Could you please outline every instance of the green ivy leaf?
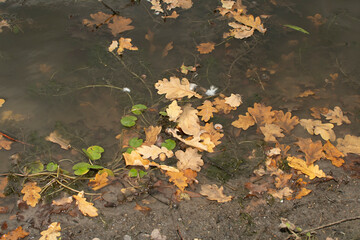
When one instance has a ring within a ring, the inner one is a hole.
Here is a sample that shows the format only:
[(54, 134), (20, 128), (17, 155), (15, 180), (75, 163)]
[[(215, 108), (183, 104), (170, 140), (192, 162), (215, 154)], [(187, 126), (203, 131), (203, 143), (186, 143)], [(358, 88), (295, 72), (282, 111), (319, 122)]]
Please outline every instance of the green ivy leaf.
[(132, 168), (131, 171), (130, 169), (128, 173), (129, 177), (137, 177), (138, 175), (138, 171), (136, 169)]
[(121, 124), (126, 127), (131, 127), (135, 125), (136, 123), (137, 117), (133, 116), (124, 116), (121, 120)]
[(47, 164), (46, 168), (48, 172), (49, 171), (52, 172), (57, 170), (58, 166), (59, 165), (52, 162), (48, 163), (50, 164)]
[(129, 140), (129, 146), (133, 147), (134, 148), (140, 147), (142, 145), (143, 141), (143, 139), (139, 139), (136, 137), (135, 137)]
[(302, 28), (294, 25), (284, 25), (284, 26), (292, 29), (303, 33), (306, 34), (311, 34), (309, 32)]
[(89, 158), (91, 160), (97, 160), (101, 158), (101, 153), (105, 152), (104, 151), (104, 149), (102, 147), (98, 146), (94, 145), (96, 146), (90, 146), (90, 147), (86, 149), (88, 150), (82, 149)]
[(144, 109), (145, 111), (147, 108), (145, 105), (141, 104), (137, 104), (137, 105), (132, 106), (131, 112), (136, 115), (140, 115)]
[(139, 177), (141, 178), (145, 176), (146, 174), (147, 176), (147, 172), (146, 172), (142, 170), (140, 170), (139, 173)]
[(80, 176), (86, 174), (89, 170), (91, 165), (89, 163), (83, 162), (81, 162), (76, 164), (71, 168), (74, 170), (74, 174)]
[(165, 147), (169, 150), (173, 150), (175, 148), (176, 144), (176, 143), (175, 141), (171, 139), (168, 139), (164, 141), (161, 145), (161, 146)]

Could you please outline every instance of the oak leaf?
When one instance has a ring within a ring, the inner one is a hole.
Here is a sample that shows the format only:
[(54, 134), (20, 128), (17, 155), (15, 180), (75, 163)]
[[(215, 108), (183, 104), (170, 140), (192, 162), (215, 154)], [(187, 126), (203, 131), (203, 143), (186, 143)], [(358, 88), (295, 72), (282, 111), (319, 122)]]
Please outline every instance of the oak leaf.
[(67, 150), (70, 148), (71, 148), (70, 141), (63, 138), (58, 131), (55, 130), (48, 136), (44, 139), (46, 140), (57, 144), (60, 145), (61, 148)]
[(291, 130), (299, 123), (299, 119), (297, 116), (291, 117), (291, 113), (289, 112), (288, 111), (285, 115), (282, 110), (280, 111), (275, 111), (275, 116), (274, 114), (275, 119), (273, 123), (277, 125), (282, 128), (285, 132), (290, 133)]
[(239, 24), (235, 22), (230, 22), (228, 25), (234, 28), (232, 29), (230, 29), (230, 31), (223, 34), (223, 38), (227, 38), (231, 36), (232, 36), (237, 39), (242, 39), (247, 38), (253, 35), (255, 29), (244, 25), (243, 24)]
[(177, 138), (177, 139), (186, 144), (189, 146), (190, 146), (200, 149), (198, 150), (203, 150), (208, 151), (208, 147), (204, 144), (202, 138), (201, 140), (200, 135), (194, 136), (192, 138), (188, 139), (183, 139), (177, 132), (179, 131), (175, 129), (168, 129), (167, 131), (173, 135), (173, 137)]
[(255, 184), (251, 182), (248, 182), (244, 184), (245, 188), (247, 188), (249, 190), (249, 194), (252, 195), (261, 194), (268, 190), (268, 186), (269, 184), (267, 182), (262, 184)]
[(82, 213), (85, 216), (94, 217), (98, 216), (98, 212), (97, 214), (98, 209), (95, 208), (92, 203), (86, 201), (86, 198), (84, 198), (84, 191), (82, 191), (77, 194), (79, 195), (73, 195), (73, 197), (76, 201), (76, 205), (77, 204), (79, 209)]
[(249, 107), (248, 110), (248, 111), (252, 116), (259, 127), (262, 126), (263, 126), (267, 123), (269, 124), (273, 123), (274, 119), (275, 112), (270, 110), (273, 108), (270, 106), (266, 107), (265, 105), (257, 103), (255, 103), (253, 108)]
[(136, 203), (135, 207), (134, 208), (134, 209), (139, 211), (143, 213), (144, 214), (149, 214), (149, 213), (152, 209), (148, 207), (144, 206), (142, 206)]
[(335, 110), (330, 110), (325, 114), (321, 114), (326, 117), (327, 120), (330, 120), (331, 123), (336, 123), (339, 127), (344, 122), (348, 124), (350, 124), (351, 123), (347, 116), (344, 116), (342, 111), (340, 107), (337, 106), (333, 109)]
[(219, 95), (221, 96), (214, 99), (213, 104), (214, 104), (216, 109), (220, 112), (222, 112), (226, 114), (230, 113), (231, 110), (235, 110), (237, 108), (233, 107), (232, 107), (228, 104), (227, 104), (225, 99), (224, 98), (225, 96), (221, 94)]
[(8, 178), (6, 177), (2, 177), (4, 178), (0, 178), (0, 198), (4, 198), (5, 197), (4, 192), (5, 189), (8, 183)]
[(352, 153), (360, 155), (360, 137), (350, 135), (346, 135), (342, 140), (342, 138), (338, 138), (337, 141), (337, 149), (339, 150), (346, 155), (349, 153)]
[(180, 170), (191, 169), (198, 172), (201, 170), (201, 166), (205, 165), (204, 164), (203, 160), (201, 158), (202, 155), (198, 153), (198, 150), (193, 148), (187, 148), (185, 152), (181, 150), (176, 151), (175, 154), (175, 155), (179, 161), (177, 163), (177, 168)]
[(261, 21), (260, 17), (256, 17), (255, 19), (253, 15), (241, 15), (241, 11), (236, 11), (238, 12), (233, 11), (233, 16), (235, 20), (243, 24), (253, 28), (257, 30), (262, 33), (266, 33), (266, 29), (261, 22)]
[(265, 126), (261, 126), (260, 129), (264, 135), (265, 136), (264, 141), (269, 142), (277, 142), (276, 137), (282, 137), (286, 136), (282, 133), (282, 129), (279, 126), (274, 124), (270, 124), (266, 123)]
[(180, 16), (179, 15), (176, 11), (173, 11), (170, 15), (166, 16), (162, 16), (163, 19), (175, 19)]
[(325, 158), (331, 160), (332, 164), (337, 167), (343, 166), (342, 165), (345, 161), (341, 158), (345, 156), (342, 152), (341, 152), (333, 145), (329, 142), (331, 141), (327, 141), (325, 145), (324, 143), (323, 149), (325, 153)]
[(192, 0), (164, 0), (162, 1), (168, 4), (167, 9), (168, 10), (170, 10), (174, 8), (179, 7), (184, 9), (188, 9), (192, 7)]
[(166, 98), (171, 100), (180, 99), (186, 96), (190, 98), (194, 96), (198, 98), (202, 98), (200, 95), (190, 89), (190, 84), (187, 78), (182, 78), (181, 82), (180, 79), (176, 77), (170, 77), (170, 81), (164, 77), (163, 80), (159, 80), (155, 85), (155, 87), (158, 91), (158, 94), (166, 94), (165, 96)]
[(222, 141), (218, 141), (225, 135), (215, 129), (213, 123), (206, 123), (205, 126), (201, 126), (200, 128), (206, 132), (201, 134), (203, 134), (208, 133), (211, 141), (215, 146), (220, 144), (221, 142)]
[(301, 138), (300, 137), (298, 142), (295, 143), (299, 146), (301, 152), (305, 153), (305, 157), (307, 165), (311, 165), (312, 164), (316, 161), (321, 159), (322, 158), (326, 157), (325, 156), (323, 152), (323, 147), (321, 141), (319, 140), (315, 142), (314, 142), (309, 138), (305, 139)]
[(132, 21), (130, 18), (126, 18), (121, 16), (116, 15), (112, 18), (112, 22), (110, 23), (108, 23), (108, 27), (110, 28), (113, 35), (114, 36), (125, 31), (131, 30), (135, 27), (130, 25)]
[(163, 57), (167, 56), (169, 51), (173, 49), (173, 41), (169, 42), (164, 48), (162, 53), (162, 57)]
[(5, 100), (1, 98), (0, 99), (0, 107), (2, 107), (5, 102)]
[(59, 239), (57, 237), (61, 236), (60, 230), (61, 231), (60, 223), (58, 222), (54, 222), (50, 224), (47, 230), (41, 232), (42, 237), (38, 240), (55, 240)]
[(304, 187), (302, 187), (298, 194), (293, 198), (296, 199), (300, 199), (305, 196), (312, 192), (312, 190), (308, 189), (307, 189)]
[(319, 120), (305, 119), (301, 119), (300, 121), (300, 125), (304, 127), (311, 135), (319, 135), (325, 140), (327, 140), (334, 141), (336, 138), (334, 131), (331, 129), (335, 126), (333, 124), (329, 123), (324, 124)]
[(0, 240), (17, 240), (21, 238), (23, 238), (29, 235), (30, 233), (23, 230), (21, 226), (19, 226), (14, 230), (7, 233), (1, 236)]
[(135, 150), (133, 150), (130, 154), (125, 152), (123, 154), (125, 161), (126, 165), (137, 166), (142, 166), (146, 169), (148, 169), (151, 164), (149, 160), (145, 159), (143, 159), (139, 153)]
[(188, 184), (192, 184), (193, 182), (198, 183), (198, 181), (196, 179), (197, 175), (197, 171), (195, 171), (191, 169), (186, 169), (181, 172), (183, 172), (185, 177), (187, 178), (187, 182)]
[(11, 149), (11, 145), (13, 142), (6, 139), (1, 135), (0, 136), (0, 149), (10, 150)]
[(297, 97), (301, 97), (301, 98), (310, 96), (315, 95), (315, 92), (311, 90), (307, 90), (303, 92), (298, 95)]
[(171, 172), (167, 171), (166, 174), (166, 175), (170, 177), (169, 182), (173, 182), (181, 191), (184, 191), (185, 187), (187, 187), (188, 186), (187, 179), (184, 175), (184, 173), (182, 172)]
[(197, 46), (197, 50), (198, 50), (200, 54), (207, 54), (213, 51), (215, 47), (215, 43), (211, 42), (206, 42), (208, 43), (202, 43)]
[(234, 127), (244, 129), (242, 130), (246, 130), (251, 126), (255, 125), (255, 121), (253, 117), (249, 115), (248, 111), (245, 116), (243, 115), (238, 115), (238, 119), (231, 123)]
[(41, 188), (37, 186), (37, 183), (35, 182), (27, 182), (24, 186), (20, 193), (22, 193), (24, 194), (23, 199), (29, 205), (33, 207), (35, 207), (39, 200), (41, 196), (39, 193), (40, 191), (41, 193)]
[(178, 122), (178, 126), (185, 134), (190, 135), (198, 135), (200, 131), (199, 119), (197, 114), (198, 112), (195, 108), (191, 107), (191, 104), (187, 104), (182, 108), (183, 112), (179, 117), (177, 121)]
[(119, 55), (123, 55), (122, 54), (125, 49), (132, 50), (138, 50), (138, 48), (132, 45), (131, 41), (133, 40), (130, 38), (125, 38), (121, 37), (119, 40), (119, 46), (117, 50), (117, 52)]
[(312, 111), (311, 116), (312, 116), (316, 119), (321, 119), (321, 114), (327, 114), (329, 110), (328, 108), (321, 108), (313, 107), (309, 109)]
[(281, 189), (279, 188), (284, 188), (288, 183), (292, 176), (292, 174), (288, 174), (284, 173), (283, 174), (279, 174), (275, 179), (276, 182), (275, 183), (276, 188)]
[(110, 14), (106, 14), (102, 12), (96, 12), (98, 13), (90, 14), (90, 17), (94, 20), (84, 19), (83, 19), (82, 23), (85, 25), (89, 27), (92, 27), (94, 25), (100, 26), (100, 25), (105, 23), (106, 21), (110, 21), (108, 20), (113, 16)]
[(98, 190), (108, 185), (109, 183), (108, 174), (107, 172), (103, 172), (102, 174), (97, 173), (95, 176), (95, 179), (90, 179), (88, 185), (91, 186), (94, 191)]
[(286, 187), (280, 190), (270, 189), (268, 191), (269, 195), (270, 194), (274, 197), (281, 199), (283, 199), (285, 197), (290, 197), (294, 191), (289, 188), (290, 187)]
[(310, 179), (314, 179), (316, 177), (321, 178), (326, 177), (326, 174), (321, 170), (320, 170), (318, 165), (310, 164), (312, 165), (307, 165), (305, 161), (301, 159), (294, 157), (289, 156), (288, 158), (287, 156), (288, 165), (292, 168), (300, 171), (305, 174), (309, 176)]
[(162, 127), (160, 126), (149, 126), (148, 128), (144, 129), (146, 137), (145, 142), (144, 141), (143, 145), (148, 146), (150, 146), (156, 143), (158, 135), (160, 134)]
[(240, 94), (231, 94), (230, 97), (225, 97), (225, 103), (229, 104), (232, 107), (237, 107), (241, 105), (242, 103), (242, 98)]
[(235, 1), (225, 0), (221, 0), (222, 6), (222, 8), (228, 9), (232, 9), (232, 8), (235, 3)]
[(211, 136), (210, 134), (205, 132), (200, 135), (200, 139), (202, 140), (202, 144), (206, 146), (207, 146), (207, 147), (206, 151), (211, 152), (215, 151), (213, 150), (215, 146), (215, 145), (211, 140)]
[(196, 108), (200, 110), (201, 111), (196, 114), (202, 117), (201, 120), (208, 122), (209, 121), (212, 116), (213, 118), (213, 113), (219, 112), (218, 111), (217, 109), (213, 107), (213, 105), (210, 100), (205, 100), (201, 106), (200, 106)]
[(60, 206), (72, 203), (73, 202), (73, 198), (71, 196), (69, 197), (64, 197), (60, 199), (57, 199), (52, 201), (52, 205), (59, 206)]
[(161, 148), (155, 145), (148, 146), (144, 146), (144, 145), (137, 148), (136, 151), (137, 152), (141, 154), (143, 158), (147, 159), (150, 158), (154, 160), (154, 159), (158, 158), (161, 153), (165, 153), (168, 158), (172, 157), (173, 156), (173, 152), (165, 147), (161, 147)]
[(169, 117), (169, 121), (174, 121), (174, 122), (176, 121), (183, 111), (182, 112), (180, 105), (179, 107), (176, 100), (174, 100), (168, 107), (166, 110), (167, 114)]
[(224, 195), (223, 190), (223, 186), (222, 186), (219, 188), (216, 184), (210, 185), (211, 184), (206, 184), (201, 186), (200, 194), (207, 197), (210, 200), (216, 200), (216, 201), (221, 203), (225, 202), (229, 202), (234, 197), (232, 196), (228, 196)]
[(160, 1), (161, 0), (151, 0), (150, 3), (152, 4), (151, 9), (158, 13), (161, 13), (159, 12), (163, 13), (164, 11), (161, 6)]

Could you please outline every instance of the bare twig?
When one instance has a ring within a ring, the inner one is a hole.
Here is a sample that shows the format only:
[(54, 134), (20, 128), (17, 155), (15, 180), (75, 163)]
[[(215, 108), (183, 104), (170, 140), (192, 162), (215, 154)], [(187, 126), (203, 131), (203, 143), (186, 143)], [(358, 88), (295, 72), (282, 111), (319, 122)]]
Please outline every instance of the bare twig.
[(347, 218), (331, 223), (327, 224), (317, 227), (310, 229), (304, 230), (299, 234), (302, 235), (306, 235), (306, 233), (311, 232), (325, 228), (340, 224), (341, 223), (349, 221), (358, 220), (360, 219), (360, 216), (356, 216), (356, 217)]

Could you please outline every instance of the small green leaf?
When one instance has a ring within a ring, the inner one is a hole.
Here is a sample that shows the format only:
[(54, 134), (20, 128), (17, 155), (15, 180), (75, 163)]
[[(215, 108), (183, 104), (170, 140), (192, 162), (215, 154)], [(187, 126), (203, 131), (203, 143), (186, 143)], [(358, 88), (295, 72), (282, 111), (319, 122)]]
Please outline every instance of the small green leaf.
[(163, 116), (168, 116), (167, 112), (163, 111), (160, 111), (159, 114)]
[(39, 160), (37, 161), (36, 161), (32, 163), (29, 164), (28, 168), (33, 174), (41, 172), (44, 170), (44, 166)]
[(130, 169), (128, 173), (129, 177), (137, 177), (138, 175), (138, 171), (136, 169), (132, 168), (131, 171)]
[(74, 174), (79, 176), (82, 175), (86, 174), (88, 172), (91, 165), (89, 163), (83, 162), (81, 162), (76, 164), (71, 168), (74, 170)]
[(134, 148), (140, 147), (142, 145), (143, 141), (143, 139), (139, 139), (136, 137), (135, 137), (129, 140), (129, 146), (133, 147)]
[(141, 104), (137, 104), (137, 105), (132, 106), (131, 112), (136, 115), (140, 115), (144, 109), (145, 111), (147, 108), (145, 105)]
[(295, 30), (306, 34), (311, 34), (309, 32), (302, 28), (294, 25), (284, 25), (284, 26)]
[(105, 172), (109, 173), (108, 174), (108, 176), (113, 177), (114, 177), (114, 174), (112, 170), (105, 168), (101, 170), (97, 173), (101, 174)]
[(136, 123), (137, 117), (133, 116), (124, 116), (121, 120), (121, 124), (126, 127), (131, 127), (135, 125)]
[(103, 169), (103, 167), (99, 165), (90, 165), (89, 169), (93, 169), (98, 170), (99, 169)]
[(169, 150), (173, 150), (175, 148), (176, 144), (176, 143), (175, 141), (171, 139), (168, 139), (164, 141), (161, 145), (161, 146), (165, 147)]
[[(104, 151), (104, 149), (102, 147), (98, 146), (94, 145), (96, 146), (89, 146), (91, 147), (87, 148), (86, 153), (88, 153), (87, 155), (90, 159), (91, 160), (97, 160), (101, 158), (101, 153), (105, 152)], [(84, 149), (83, 150), (84, 152)]]
[(134, 148), (130, 147), (128, 148), (127, 149), (125, 152), (131, 154), (132, 151), (135, 150)]
[(141, 178), (145, 176), (146, 174), (147, 176), (147, 172), (146, 172), (142, 170), (140, 170), (139, 173), (139, 177)]
[(50, 164), (47, 164), (46, 168), (48, 172), (49, 171), (52, 172), (57, 170), (58, 166), (59, 165), (52, 162), (48, 163)]

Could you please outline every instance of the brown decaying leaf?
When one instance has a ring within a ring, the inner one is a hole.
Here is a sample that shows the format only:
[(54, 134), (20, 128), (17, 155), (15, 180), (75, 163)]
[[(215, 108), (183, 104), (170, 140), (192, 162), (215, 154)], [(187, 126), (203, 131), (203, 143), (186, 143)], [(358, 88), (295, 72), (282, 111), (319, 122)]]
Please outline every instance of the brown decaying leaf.
[(105, 21), (109, 20), (112, 15), (110, 14), (106, 14), (102, 12), (96, 12), (98, 13), (90, 14), (90, 17), (94, 20), (84, 19), (82, 20), (83, 24), (89, 27), (92, 27), (94, 25), (100, 25), (105, 23)]
[(279, 188), (284, 188), (288, 183), (292, 176), (292, 174), (288, 174), (284, 173), (279, 175), (275, 178), (276, 183), (275, 181), (275, 184), (276, 188), (281, 189)]
[(282, 128), (285, 132), (290, 133), (293, 128), (299, 123), (299, 118), (296, 116), (291, 117), (291, 113), (289, 112), (288, 111), (285, 115), (284, 113), (281, 109), (280, 111), (273, 111), (275, 112), (275, 116), (274, 114), (275, 119), (273, 123), (277, 125)]
[(223, 186), (222, 186), (219, 188), (216, 184), (210, 185), (211, 184), (206, 184), (201, 186), (200, 194), (207, 197), (210, 200), (216, 200), (216, 201), (221, 203), (225, 202), (229, 202), (234, 197), (224, 195), (223, 190)]
[(241, 105), (242, 103), (242, 98), (240, 94), (231, 94), (230, 97), (225, 97), (225, 103), (229, 104), (232, 107), (237, 107)]
[(61, 236), (60, 230), (61, 231), (60, 223), (58, 222), (54, 222), (50, 224), (47, 230), (41, 232), (42, 237), (38, 240), (55, 240), (59, 239), (58, 238), (56, 238)]
[(136, 149), (136, 153), (137, 152), (141, 154), (143, 158), (147, 159), (150, 158), (154, 160), (154, 159), (158, 158), (161, 153), (165, 153), (168, 158), (170, 158), (173, 156), (173, 152), (165, 147), (161, 147), (161, 148), (155, 145), (147, 146), (142, 145)]
[(198, 111), (189, 104), (187, 104), (182, 108), (183, 112), (179, 117), (177, 121), (178, 122), (178, 126), (184, 133), (188, 135), (192, 135), (196, 136), (199, 135), (200, 129), (199, 119), (197, 113), (198, 115)]
[(266, 107), (265, 105), (257, 103), (255, 103), (253, 108), (249, 107), (248, 110), (248, 111), (252, 116), (259, 127), (262, 126), (263, 126), (267, 123), (270, 124), (275, 120), (274, 118), (275, 112), (270, 110), (273, 108), (270, 106)]
[(73, 197), (76, 201), (76, 205), (77, 204), (79, 209), (82, 213), (85, 216), (94, 217), (98, 216), (97, 210), (93, 205), (93, 203), (87, 202), (85, 197), (84, 199), (84, 191), (82, 191), (77, 194), (79, 195), (73, 195)]
[(182, 112), (180, 105), (179, 107), (176, 100), (174, 100), (168, 107), (166, 110), (167, 113), (169, 118), (169, 121), (173, 121), (175, 122), (181, 114), (183, 111)]
[(65, 139), (55, 130), (51, 134), (45, 138), (46, 140), (57, 144), (60, 145), (61, 148), (67, 150), (70, 148), (71, 148), (70, 141)]
[(1, 236), (0, 240), (16, 240), (22, 238), (23, 238), (29, 235), (30, 233), (23, 230), (21, 226), (19, 226), (14, 230), (7, 233)]
[(60, 199), (54, 200), (52, 201), (52, 205), (59, 206), (60, 206), (72, 203), (73, 199), (71, 196), (69, 197), (64, 197)]
[(338, 138), (337, 141), (337, 149), (346, 155), (349, 153), (352, 153), (360, 155), (360, 137), (349, 135), (345, 135), (345, 137), (343, 138)]
[(37, 186), (37, 183), (35, 182), (27, 182), (24, 186), (20, 193), (22, 193), (24, 194), (23, 199), (27, 204), (33, 207), (35, 207), (37, 203), (38, 203), (41, 196), (39, 193), (41, 190), (41, 188)]
[(179, 161), (177, 163), (177, 168), (180, 170), (191, 169), (198, 172), (201, 170), (201, 166), (205, 165), (204, 164), (203, 160), (201, 158), (202, 155), (198, 153), (198, 150), (193, 148), (187, 148), (185, 152), (181, 150), (176, 151), (175, 154), (175, 155)]
[(161, 0), (151, 0), (150, 2), (152, 5), (151, 9), (158, 13), (160, 12), (163, 13), (164, 11), (161, 6), (160, 1)]
[(205, 126), (201, 126), (201, 130), (204, 130), (206, 134), (207, 133), (208, 133), (210, 138), (211, 142), (213, 142), (215, 146), (220, 144), (221, 142), (222, 141), (218, 141), (225, 135), (215, 129), (213, 124), (212, 122), (210, 123), (206, 123)]
[(270, 189), (268, 191), (269, 195), (270, 194), (274, 197), (281, 199), (283, 199), (285, 197), (290, 197), (294, 191), (289, 188), (290, 187), (286, 187), (280, 190)]
[(245, 25), (253, 28), (257, 30), (262, 33), (266, 33), (266, 29), (261, 22), (261, 21), (260, 17), (253, 18), (255, 17), (252, 15), (241, 15), (241, 11), (236, 11), (238, 12), (233, 11), (233, 16), (235, 20)]
[(123, 154), (125, 161), (126, 165), (137, 166), (142, 166), (146, 169), (148, 169), (151, 164), (149, 160), (145, 159), (143, 159), (139, 153), (135, 150), (133, 150), (130, 154), (125, 152)]
[(109, 183), (108, 174), (107, 172), (103, 172), (102, 174), (97, 173), (94, 179), (90, 179), (88, 185), (91, 186), (94, 191), (98, 190), (108, 185)]
[(171, 15), (166, 16), (162, 16), (163, 19), (175, 19), (180, 15), (175, 11), (174, 10), (171, 14)]
[(327, 114), (329, 110), (328, 108), (321, 108), (313, 107), (309, 109), (312, 111), (311, 116), (312, 116), (316, 119), (321, 119), (321, 114)]
[(328, 140), (333, 141), (336, 139), (336, 136), (333, 130), (331, 129), (335, 126), (333, 124), (329, 123), (324, 124), (319, 120), (305, 119), (301, 119), (300, 121), (300, 125), (304, 127), (311, 135), (320, 135), (324, 140)]
[(325, 24), (327, 20), (320, 15), (322, 14), (317, 13), (313, 16), (307, 16), (307, 19), (311, 20), (312, 22), (315, 26), (316, 27), (318, 27), (324, 24), (324, 22)]
[(332, 164), (337, 167), (338, 167), (342, 166), (345, 161), (341, 158), (345, 156), (342, 152), (341, 152), (334, 146), (329, 142), (331, 141), (327, 141), (325, 145), (324, 143), (323, 149), (325, 153), (325, 158), (331, 160)]
[(2, 107), (5, 102), (5, 99), (0, 98), (0, 107)]
[(208, 43), (202, 43), (197, 46), (197, 50), (198, 50), (200, 54), (207, 54), (211, 52), (215, 49), (215, 43), (211, 42), (206, 42)]
[(268, 185), (269, 185), (268, 183), (260, 184), (254, 184), (250, 182), (246, 182), (244, 186), (249, 190), (249, 194), (253, 195), (260, 194), (261, 194), (267, 191), (268, 189)]
[(265, 137), (264, 136), (264, 141), (269, 142), (277, 142), (276, 137), (282, 137), (286, 136), (282, 133), (282, 129), (279, 126), (274, 124), (270, 124), (266, 123), (265, 126), (261, 126), (260, 129), (262, 133), (263, 133)]
[(235, 110), (237, 108), (233, 107), (232, 107), (228, 104), (227, 104), (225, 99), (224, 98), (225, 96), (221, 94), (220, 93), (220, 97), (215, 98), (213, 102), (214, 105), (216, 109), (220, 112), (222, 112), (226, 114), (230, 113), (231, 110)]
[(139, 211), (146, 215), (149, 214), (152, 209), (148, 207), (144, 206), (142, 206), (136, 203), (135, 207), (134, 208), (134, 209)]
[(350, 124), (351, 123), (347, 116), (344, 116), (342, 111), (340, 107), (337, 106), (333, 109), (335, 110), (330, 110), (325, 114), (321, 114), (326, 117), (327, 120), (330, 120), (331, 123), (336, 123), (339, 127), (344, 121), (346, 124)]
[(234, 127), (244, 129), (242, 130), (246, 130), (251, 126), (255, 125), (255, 121), (253, 117), (248, 114), (250, 113), (246, 112), (246, 115), (238, 115), (238, 119), (235, 121), (231, 123)]
[(305, 196), (311, 193), (312, 191), (313, 190), (307, 189), (304, 187), (302, 187), (298, 194), (293, 198), (296, 199), (300, 199)]
[(148, 128), (144, 129), (146, 137), (145, 142), (142, 144), (145, 146), (150, 146), (156, 143), (158, 135), (160, 134), (162, 127), (160, 126), (149, 126)]
[(1, 115), (1, 120), (2, 122), (7, 121), (23, 121), (25, 118), (25, 116), (20, 114), (16, 114), (11, 110), (7, 110), (9, 111), (3, 111)]
[(196, 108), (200, 110), (201, 111), (196, 114), (202, 117), (201, 120), (207, 122), (209, 121), (212, 116), (213, 118), (213, 113), (219, 112), (218, 111), (217, 109), (213, 107), (213, 105), (210, 100), (205, 100), (201, 106), (200, 106)]
[(232, 36), (237, 39), (242, 39), (247, 38), (253, 35), (255, 29), (235, 22), (230, 22), (228, 25), (234, 28), (232, 29), (230, 29), (229, 32), (227, 32), (223, 34), (223, 38), (227, 38), (231, 36)]
[(173, 42), (172, 41), (168, 43), (164, 48), (162, 53), (162, 57), (163, 57), (167, 56), (169, 51), (173, 49)]
[(310, 179), (314, 179), (316, 177), (321, 178), (326, 177), (326, 174), (321, 170), (320, 170), (318, 165), (310, 164), (312, 165), (307, 165), (305, 161), (301, 159), (294, 157), (289, 156), (288, 158), (287, 156), (288, 165), (292, 168), (300, 171), (305, 174), (309, 176)]
[(6, 139), (1, 135), (0, 136), (0, 150), (2, 149), (9, 150), (11, 149), (11, 145), (13, 142)]
[(182, 78), (181, 82), (180, 79), (176, 77), (170, 77), (170, 81), (164, 77), (163, 80), (159, 80), (155, 85), (155, 87), (158, 91), (158, 94), (167, 94), (164, 96), (168, 99), (173, 100), (180, 99), (187, 96), (189, 98), (193, 97), (194, 96), (198, 98), (202, 98), (200, 95), (190, 89), (190, 84), (187, 78)]
[(320, 159), (325, 157), (325, 155), (323, 152), (323, 147), (321, 141), (319, 140), (315, 142), (312, 141), (311, 138), (303, 139), (305, 138), (299, 138), (299, 141), (295, 143), (299, 146), (301, 152), (305, 153), (305, 157), (307, 165), (310, 165), (314, 163), (315, 161), (320, 160)]
[(125, 38), (121, 37), (119, 40), (119, 46), (117, 50), (117, 53), (120, 55), (122, 55), (123, 51), (126, 49), (135, 51), (139, 49), (138, 48), (132, 45), (131, 41), (133, 40), (130, 38)]
[(166, 175), (170, 177), (169, 182), (173, 182), (181, 191), (184, 191), (185, 187), (187, 187), (188, 186), (187, 179), (184, 175), (184, 173), (182, 172), (171, 172), (167, 171), (166, 174)]
[(7, 177), (4, 177), (0, 178), (0, 198), (4, 198), (5, 197), (4, 192), (5, 189), (8, 183), (8, 179)]
[(135, 27), (130, 25), (132, 21), (130, 18), (126, 18), (121, 16), (116, 15), (112, 18), (112, 22), (108, 23), (108, 27), (110, 28), (113, 35), (114, 36), (125, 31), (131, 30)]
[(208, 147), (204, 144), (202, 138), (201, 140), (200, 136), (194, 136), (193, 138), (189, 139), (184, 139), (178, 134), (178, 130), (174, 129), (168, 129), (169, 134), (170, 133), (176, 138), (182, 142), (188, 145), (199, 149), (199, 150), (203, 150), (208, 151)]
[(315, 92), (311, 90), (307, 90), (303, 92), (298, 95), (297, 97), (302, 97), (300, 98), (305, 97), (311, 96), (316, 94), (315, 93)]
[(193, 182), (198, 183), (197, 179), (196, 181), (197, 173), (197, 172), (191, 169), (186, 169), (182, 171), (185, 174), (183, 175), (187, 178), (187, 182), (190, 186)]

